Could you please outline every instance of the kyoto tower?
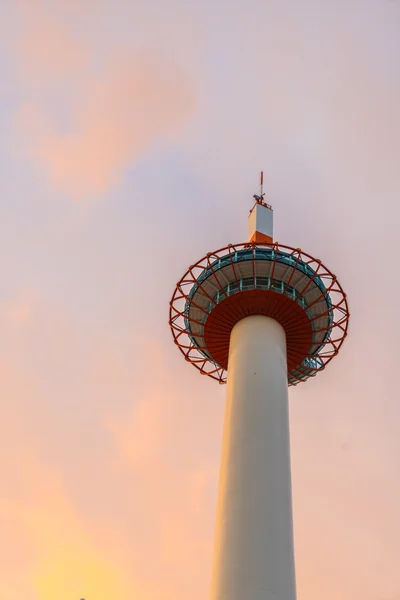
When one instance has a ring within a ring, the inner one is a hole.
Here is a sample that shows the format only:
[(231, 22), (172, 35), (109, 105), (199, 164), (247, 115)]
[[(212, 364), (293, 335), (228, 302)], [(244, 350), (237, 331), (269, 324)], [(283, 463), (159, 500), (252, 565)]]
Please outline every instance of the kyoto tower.
[(261, 172), (261, 189), (248, 218), (248, 242), (230, 245), (207, 255), (189, 268), (177, 285), (170, 304), (170, 325), (175, 342), (187, 361), (192, 363), (201, 373), (227, 385), (225, 416), (210, 600), (296, 600), (291, 481), (289, 426), (288, 387), (301, 383), (320, 372), (338, 352), (347, 334), (349, 314), (346, 296), (336, 277), (317, 259), (298, 249), (280, 244), (273, 239), (273, 208), (264, 201)]

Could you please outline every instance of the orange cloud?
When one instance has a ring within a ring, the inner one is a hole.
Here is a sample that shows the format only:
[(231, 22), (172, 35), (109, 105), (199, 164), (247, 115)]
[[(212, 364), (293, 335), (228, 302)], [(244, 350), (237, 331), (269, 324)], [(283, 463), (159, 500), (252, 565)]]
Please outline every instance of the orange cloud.
[(34, 313), (34, 302), (31, 295), (22, 295), (16, 297), (11, 300), (0, 305), (0, 313), (5, 323), (14, 327), (20, 327), (28, 324), (32, 321)]
[(65, 520), (63, 514), (49, 517), (45, 512), (32, 514), (33, 525), (37, 539), (49, 538), (47, 545), (42, 543), (41, 556), (38, 562), (33, 578), (35, 588), (39, 595), (40, 600), (53, 600), (57, 597), (61, 600), (83, 597), (95, 598), (99, 600), (108, 600), (114, 597), (127, 600), (133, 596), (141, 600), (145, 600), (149, 597), (144, 594), (128, 575), (104, 556), (104, 546), (101, 550), (94, 544), (86, 534), (78, 520), (73, 514)]
[(77, 37), (62, 23), (46, 12), (40, 4), (31, 2), (20, 5), (20, 13), (22, 17), (22, 29), (15, 42), (15, 47), (18, 59), (20, 75), (25, 84), (37, 89), (42, 85), (49, 85), (51, 78), (59, 78), (64, 76), (68, 73), (73, 74), (82, 69), (87, 59), (87, 50)]
[[(206, 456), (188, 457), (185, 451), (187, 435), (206, 439), (211, 427), (219, 429), (219, 423), (210, 423), (209, 428), (194, 428), (202, 411), (201, 402), (191, 404), (174, 391), (174, 381), (165, 364), (165, 353), (159, 343), (140, 339), (134, 341), (142, 352), (133, 362), (127, 346), (122, 347), (110, 338), (98, 337), (85, 351), (79, 346), (72, 322), (41, 311), (38, 326), (28, 332), (47, 349), (36, 364), (35, 357), (21, 358), (13, 351), (0, 366), (0, 396), (8, 400), (0, 406), (0, 421), (7, 424), (2, 436), (3, 451), (0, 455), (0, 468), (7, 485), (0, 496), (0, 600), (64, 600), (83, 597), (104, 600), (116, 597), (122, 600), (174, 600), (188, 597), (199, 600), (206, 595), (210, 569), (215, 492), (218, 464)], [(68, 400), (64, 402), (57, 371), (63, 371), (73, 355), (83, 367), (84, 377), (78, 382), (74, 373)], [(78, 421), (84, 420), (90, 411), (90, 424), (84, 438)], [(145, 384), (138, 382), (136, 369), (131, 373), (134, 365), (143, 374), (152, 371)], [(77, 397), (82, 408), (70, 409)], [(43, 361), (48, 371), (46, 376), (39, 366)], [(20, 347), (28, 341), (24, 339), (13, 343)], [(63, 461), (65, 443), (71, 444)], [(69, 431), (66, 443), (63, 429)], [(84, 327), (78, 337), (86, 336)]]
[(62, 21), (42, 8), (35, 11), (23, 4), (25, 23), (16, 46), (22, 85), (27, 99), (17, 112), (15, 120), (18, 134), (17, 149), (41, 169), (50, 183), (59, 192), (66, 193), (77, 199), (100, 194), (117, 185), (125, 168), (140, 155), (147, 151), (153, 142), (160, 138), (174, 136), (193, 111), (194, 99), (188, 77), (160, 55), (120, 50), (116, 42), (109, 47), (104, 60), (98, 58), (96, 49), (92, 41), (82, 39), (73, 21)]
[[(108, 600), (115, 596), (124, 600), (132, 597), (132, 592), (140, 600), (147, 600), (148, 596), (140, 590), (138, 585), (111, 560), (107, 557), (106, 544), (99, 548), (92, 540), (74, 509), (65, 497), (54, 473), (47, 473), (30, 458), (25, 455), (20, 457), (20, 465), (24, 465), (20, 477), (25, 478), (26, 492), (24, 501), (1, 504), (1, 510), (13, 523), (14, 535), (20, 533), (19, 544), (24, 538), (31, 548), (31, 562), (20, 581), (13, 582), (13, 595), (7, 595), (11, 588), (7, 579), (3, 577), (0, 583), (0, 597), (9, 600), (21, 597), (22, 589), (26, 595), (27, 586), (31, 585), (29, 593), (25, 598), (32, 598), (34, 592), (39, 600), (68, 600), (85, 596), (103, 600)], [(35, 490), (33, 495), (28, 493), (29, 489)]]
[[(125, 418), (108, 420), (119, 455), (119, 468), (129, 476), (136, 485), (132, 498), (136, 511), (145, 515), (148, 520), (147, 538), (140, 541), (144, 572), (152, 565), (157, 568), (157, 578), (151, 575), (153, 597), (168, 600), (190, 597), (194, 600), (204, 598), (207, 594), (211, 563), (213, 528), (213, 519), (208, 518), (214, 511), (218, 464), (206, 457), (187, 460), (184, 451), (186, 436), (194, 431), (193, 423), (196, 419), (192, 405), (177, 393), (172, 376), (165, 364), (162, 346), (149, 340), (140, 339), (140, 344), (146, 357), (151, 356), (152, 369), (158, 376), (149, 380), (146, 388), (135, 402), (135, 409)], [(208, 424), (208, 432), (219, 425), (217, 420)], [(207, 427), (196, 434), (207, 439)]]
[(19, 125), (26, 139), (28, 155), (39, 164), (56, 189), (66, 192), (78, 198), (104, 192), (118, 183), (123, 169), (140, 154), (148, 149), (152, 142), (164, 134), (173, 134), (184, 117), (188, 116), (191, 105), (190, 93), (186, 82), (176, 73), (166, 70), (167, 76), (163, 72), (163, 65), (150, 59), (132, 60), (115, 57), (107, 66), (102, 77), (94, 77), (86, 82), (84, 92), (80, 100), (72, 109), (74, 125), (71, 132), (63, 132), (47, 119), (37, 104), (26, 104), (20, 111)]
[[(135, 580), (130, 571), (124, 570), (120, 565), (123, 561), (113, 543), (113, 537), (102, 522), (96, 524), (95, 533), (89, 529), (67, 496), (60, 474), (46, 467), (37, 460), (38, 440), (25, 432), (23, 419), (7, 410), (1, 411), (1, 419), (13, 433), (3, 439), (7, 448), (7, 458), (0, 459), (3, 477), (7, 485), (0, 498), (0, 557), (1, 561), (0, 600), (55, 600), (67, 600), (84, 597), (106, 600), (116, 597), (122, 600), (151, 600), (144, 585)], [(2, 391), (24, 388), (15, 384), (15, 374), (11, 370), (2, 368)], [(28, 385), (35, 386), (35, 380), (30, 380)]]

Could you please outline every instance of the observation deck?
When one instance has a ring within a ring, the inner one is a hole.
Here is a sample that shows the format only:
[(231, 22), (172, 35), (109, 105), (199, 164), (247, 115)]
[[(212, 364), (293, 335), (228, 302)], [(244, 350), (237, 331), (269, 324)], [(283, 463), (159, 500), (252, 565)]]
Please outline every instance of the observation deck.
[(349, 315), (346, 297), (337, 279), (320, 261), (298, 249), (276, 244), (252, 243), (230, 245), (214, 253), (209, 254), (189, 269), (177, 285), (170, 306), (170, 324), (175, 341), (187, 360), (191, 362), (204, 374), (212, 377), (222, 383), (226, 383), (230, 333), (234, 325), (242, 318), (252, 315), (264, 315), (276, 319), (285, 329), (287, 344), (288, 384), (295, 385), (322, 370), (337, 353), (346, 335)]
[(287, 347), (288, 385), (296, 385), (321, 371), (338, 352), (347, 334), (349, 314), (346, 296), (336, 277), (318, 260), (301, 250), (272, 241), (272, 208), (262, 201), (262, 196), (257, 196), (258, 200), (250, 213), (249, 222), (249, 242), (227, 246), (206, 256), (189, 268), (177, 285), (170, 303), (170, 325), (175, 342), (187, 360), (203, 373), (225, 384), (227, 377), (230, 335), (235, 323), (249, 315), (265, 315), (278, 321), (285, 330)]

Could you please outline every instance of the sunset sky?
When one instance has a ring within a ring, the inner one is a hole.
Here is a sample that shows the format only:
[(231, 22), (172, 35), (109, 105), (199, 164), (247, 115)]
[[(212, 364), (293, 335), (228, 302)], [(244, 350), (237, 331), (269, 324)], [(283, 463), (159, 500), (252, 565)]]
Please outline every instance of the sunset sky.
[(0, 600), (208, 600), (225, 387), (199, 374), (175, 349), (168, 325), (168, 304), (175, 285), (190, 264), (224, 245), (246, 241), (248, 214), (262, 168), (268, 201), (274, 206), (275, 239), (321, 258), (346, 289), (352, 314), (348, 340), (324, 373), (290, 391), (295, 538), (298, 600), (400, 600), (400, 416), (399, 369), (400, 69), (400, 0), (204, 0), (192, 3), (182, 0), (1, 0), (0, 5), (0, 419)]

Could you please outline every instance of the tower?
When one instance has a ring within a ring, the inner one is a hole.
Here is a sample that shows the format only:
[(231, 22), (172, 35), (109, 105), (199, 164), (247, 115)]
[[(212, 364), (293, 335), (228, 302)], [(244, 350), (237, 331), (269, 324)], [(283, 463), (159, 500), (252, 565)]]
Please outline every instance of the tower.
[(261, 193), (254, 196), (255, 202), (248, 219), (248, 242), (228, 246), (207, 255), (189, 268), (177, 285), (170, 303), (170, 325), (175, 342), (187, 361), (192, 363), (201, 373), (227, 385), (225, 416), (210, 600), (296, 600), (292, 510), (289, 427), (288, 386), (296, 385), (319, 373), (338, 352), (347, 334), (349, 314), (346, 296), (336, 277), (319, 260), (300, 250), (273, 241), (273, 208), (264, 201), (261, 173)]

